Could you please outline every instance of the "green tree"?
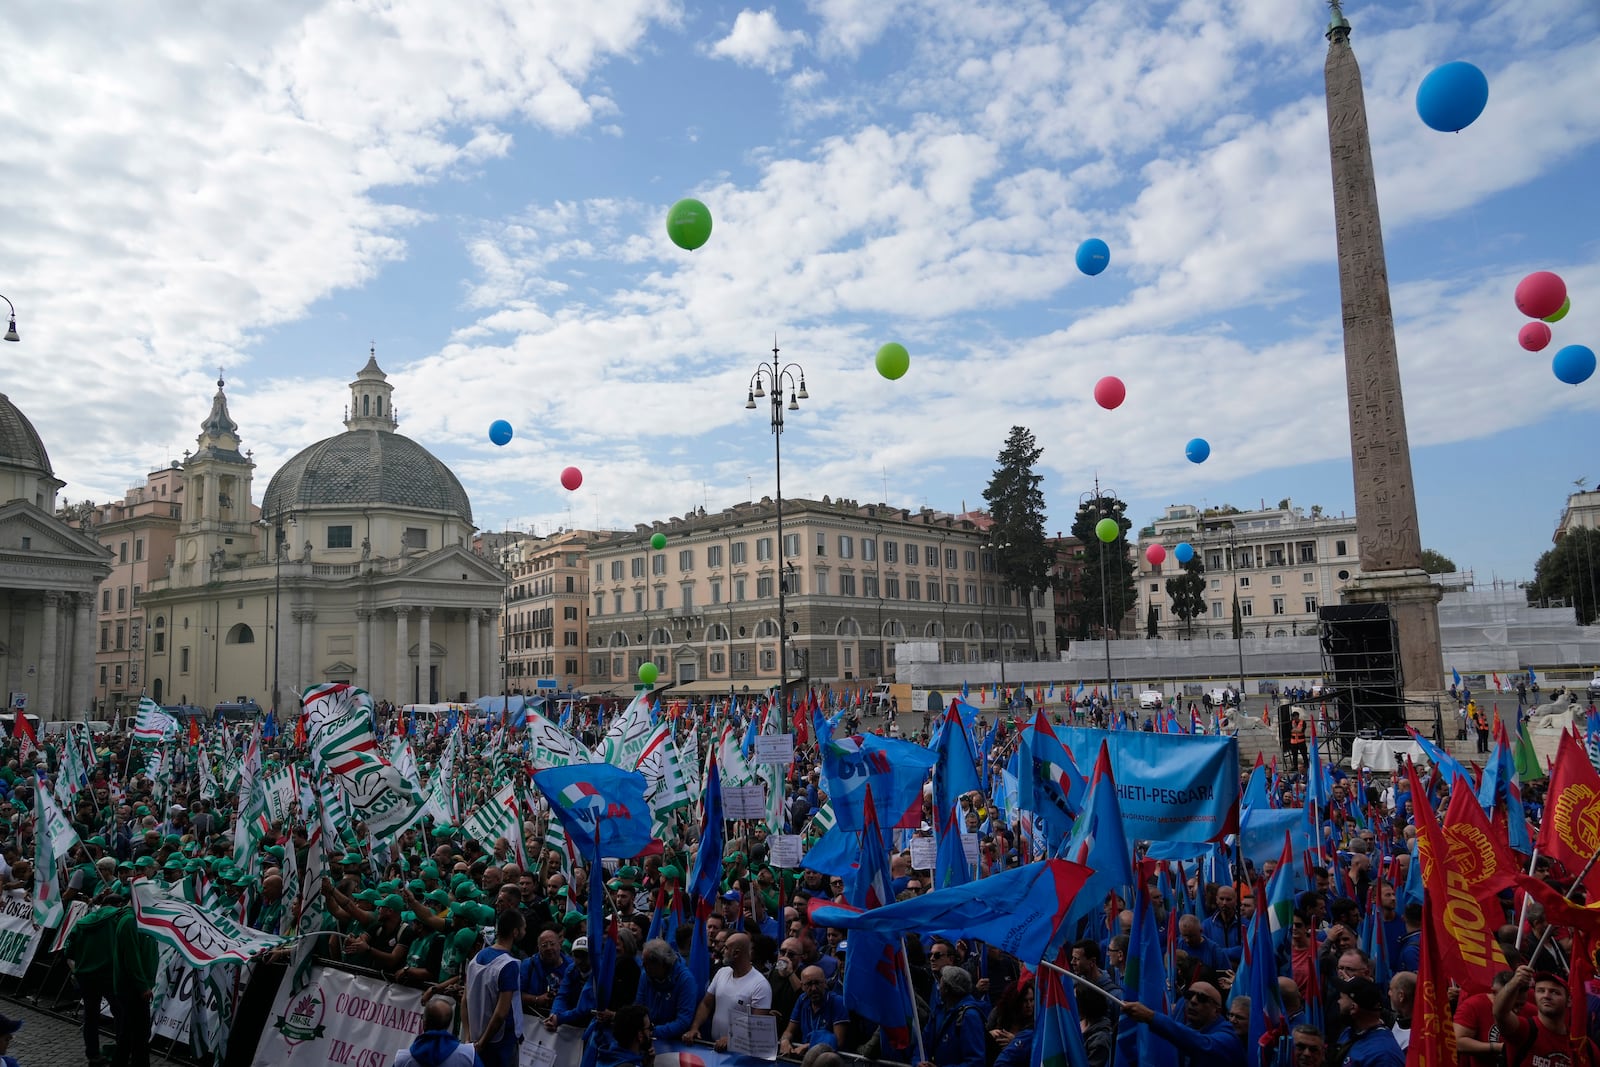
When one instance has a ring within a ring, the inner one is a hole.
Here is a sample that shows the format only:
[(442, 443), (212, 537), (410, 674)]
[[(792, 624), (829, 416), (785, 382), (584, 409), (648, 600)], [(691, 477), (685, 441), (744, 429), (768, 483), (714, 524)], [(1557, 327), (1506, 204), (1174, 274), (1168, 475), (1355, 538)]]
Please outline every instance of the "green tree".
[(1600, 588), (1600, 530), (1583, 527), (1576, 527), (1561, 536), (1553, 548), (1541, 555), (1535, 566), (1535, 580), (1526, 590), (1528, 602), (1532, 604), (1553, 599), (1563, 599), (1574, 606), (1577, 622), (1581, 625), (1589, 625), (1597, 619), (1597, 592)]
[[(1125, 514), (1127, 503), (1113, 496), (1102, 494), (1081, 502), (1072, 526), (1072, 533), (1084, 546), (1085, 565), (1080, 572), (1079, 589), (1083, 599), (1080, 609), (1080, 638), (1086, 638), (1091, 624), (1102, 619), (1102, 607), (1110, 636), (1117, 636), (1124, 616), (1135, 601), (1135, 577), (1134, 564), (1128, 553), (1127, 535), (1131, 525)], [(1112, 518), (1118, 523), (1119, 536), (1109, 544), (1100, 541), (1095, 532), (1095, 525), (1103, 518)]]
[(1452, 573), (1458, 569), (1455, 562), (1436, 550), (1429, 548), (1425, 548), (1422, 553), (1422, 565), (1428, 574), (1433, 575)]
[(1184, 565), (1179, 573), (1166, 580), (1165, 587), (1171, 602), (1171, 610), (1173, 617), (1185, 623), (1185, 637), (1192, 637), (1192, 620), (1203, 615), (1206, 609), (1204, 567), (1198, 552)]
[(1034, 471), (1043, 451), (1030, 430), (1014, 425), (998, 458), (998, 465), (983, 495), (988, 504), (993, 522), (989, 532), (997, 569), (1002, 582), (1016, 591), (1028, 609), (1028, 631), (1030, 647), (1034, 647), (1033, 591), (1049, 586), (1050, 569), (1055, 559), (1055, 550), (1045, 539), (1045, 501), (1040, 486), (1044, 478)]

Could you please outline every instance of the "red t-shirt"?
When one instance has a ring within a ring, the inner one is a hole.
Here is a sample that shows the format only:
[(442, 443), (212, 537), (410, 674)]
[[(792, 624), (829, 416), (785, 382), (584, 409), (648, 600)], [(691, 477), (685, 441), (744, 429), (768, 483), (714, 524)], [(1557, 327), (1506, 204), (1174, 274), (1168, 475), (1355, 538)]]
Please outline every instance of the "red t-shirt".
[[(1473, 1037), (1480, 1041), (1497, 1042), (1502, 1040), (1494, 1015), (1491, 995), (1486, 992), (1463, 997), (1460, 1001), (1454, 1016), (1454, 1023), (1469, 1028)], [(1499, 1058), (1486, 1053), (1480, 1054), (1460, 1052), (1457, 1057), (1460, 1067), (1495, 1067)]]
[(1595, 1067), (1590, 1043), (1585, 1035), (1559, 1034), (1542, 1025), (1537, 1017), (1522, 1016), (1523, 1032), (1506, 1042), (1506, 1060), (1509, 1067)]

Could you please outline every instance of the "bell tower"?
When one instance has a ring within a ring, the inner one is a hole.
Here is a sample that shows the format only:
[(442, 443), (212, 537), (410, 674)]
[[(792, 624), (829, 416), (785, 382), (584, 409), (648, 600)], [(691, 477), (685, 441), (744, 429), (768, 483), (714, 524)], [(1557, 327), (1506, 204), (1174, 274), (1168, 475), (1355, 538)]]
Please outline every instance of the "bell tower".
[(392, 403), (393, 388), (387, 381), (387, 377), (375, 360), (375, 344), (369, 351), (369, 360), (350, 384), (351, 396), (344, 424), (349, 431), (368, 429), (394, 433), (398, 422)]
[(211, 409), (197, 438), (197, 449), (183, 460), (184, 486), (181, 522), (176, 548), (178, 567), (190, 577), (184, 584), (214, 580), (220, 561), (256, 553), (257, 533), (251, 515), (252, 459), (241, 453), (238, 426), (229, 416), (224, 379), (219, 375)]

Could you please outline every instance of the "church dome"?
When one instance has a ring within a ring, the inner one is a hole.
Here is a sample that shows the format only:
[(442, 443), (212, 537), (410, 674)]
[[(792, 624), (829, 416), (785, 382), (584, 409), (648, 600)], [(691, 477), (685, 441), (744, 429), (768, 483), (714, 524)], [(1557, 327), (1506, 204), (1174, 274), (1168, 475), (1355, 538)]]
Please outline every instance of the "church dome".
[(53, 469), (43, 442), (29, 419), (4, 395), (0, 393), (0, 465), (6, 465), (38, 471), (53, 478)]
[(369, 428), (355, 429), (315, 443), (291, 458), (271, 479), (261, 503), (262, 516), (269, 521), (292, 511), (331, 506), (386, 506), (446, 513), (472, 524), (471, 506), (466, 491), (450, 469), (415, 441), (392, 431)]

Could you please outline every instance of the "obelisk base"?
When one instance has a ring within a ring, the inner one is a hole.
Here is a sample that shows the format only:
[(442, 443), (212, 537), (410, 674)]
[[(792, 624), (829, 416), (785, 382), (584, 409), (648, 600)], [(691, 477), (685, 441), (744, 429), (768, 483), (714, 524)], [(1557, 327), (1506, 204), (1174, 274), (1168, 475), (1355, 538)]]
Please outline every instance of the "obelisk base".
[(1364, 573), (1343, 589), (1340, 600), (1347, 604), (1385, 603), (1397, 625), (1400, 664), (1407, 694), (1412, 696), (1435, 695), (1441, 690), (1445, 673), (1437, 606), (1444, 592), (1425, 571), (1418, 569)]

